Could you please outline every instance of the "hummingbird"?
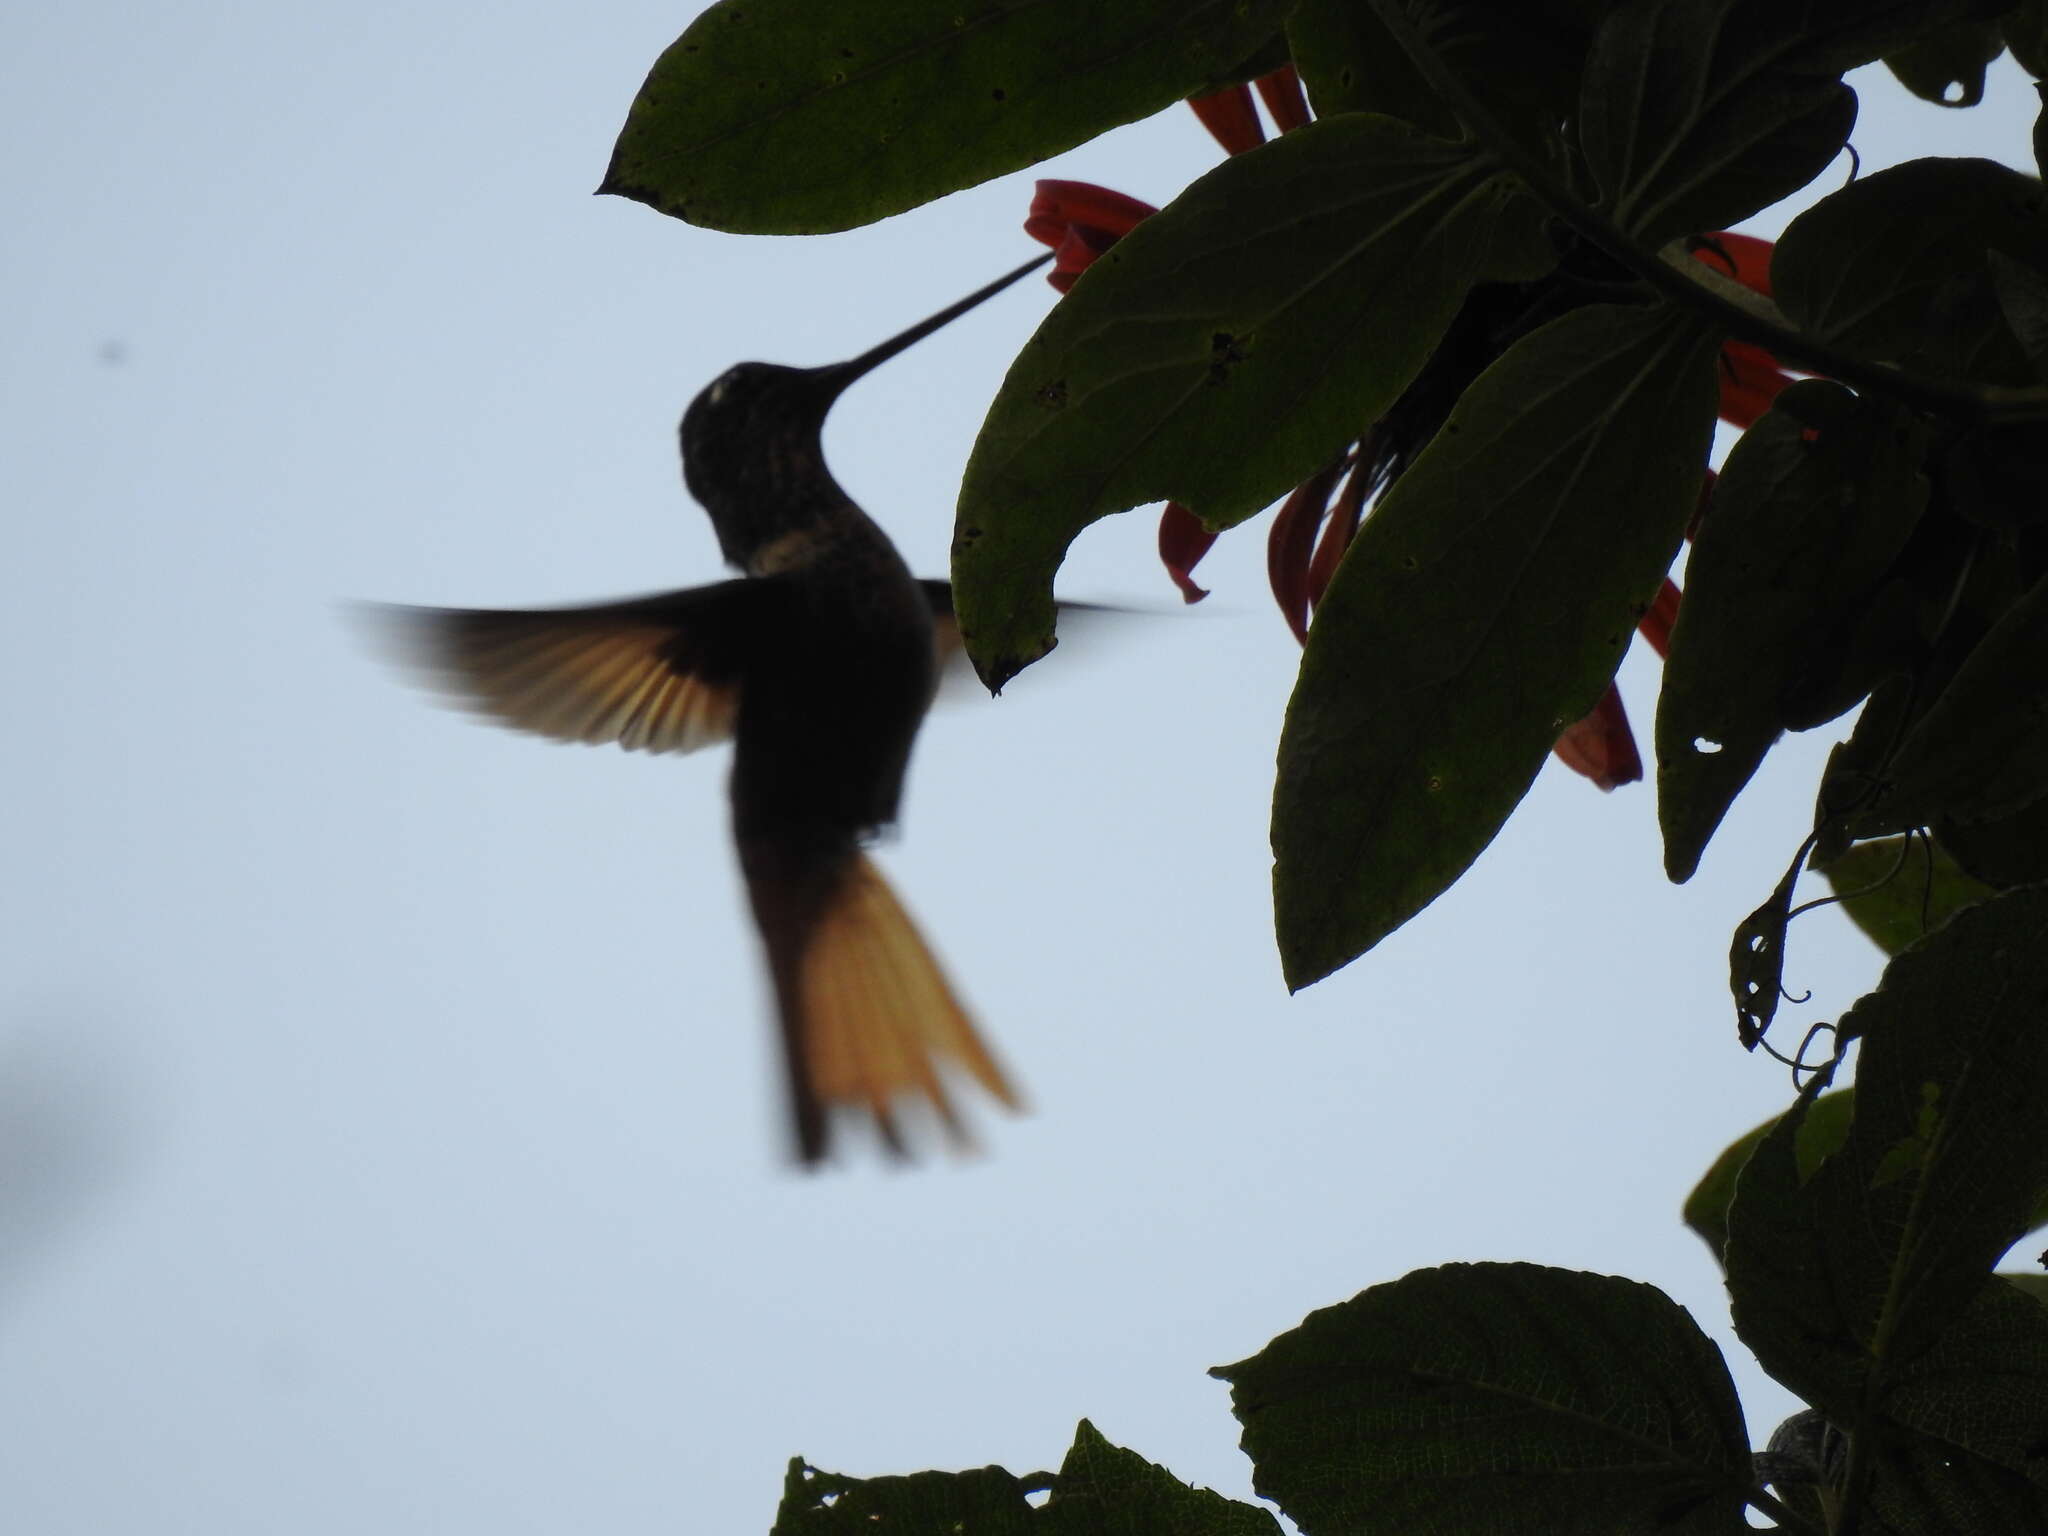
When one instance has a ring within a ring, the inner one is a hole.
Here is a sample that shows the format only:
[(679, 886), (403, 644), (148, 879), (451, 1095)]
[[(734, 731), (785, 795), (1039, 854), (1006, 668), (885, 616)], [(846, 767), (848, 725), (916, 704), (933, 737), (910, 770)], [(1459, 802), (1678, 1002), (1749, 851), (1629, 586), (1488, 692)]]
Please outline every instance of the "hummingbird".
[(866, 1114), (892, 1154), (908, 1152), (898, 1113), (905, 1100), (927, 1104), (957, 1143), (970, 1139), (940, 1072), (955, 1068), (1013, 1110), (1020, 1100), (915, 924), (864, 848), (897, 820), (906, 766), (945, 659), (961, 647), (947, 583), (917, 580), (885, 532), (837, 485), (824, 460), (821, 429), (834, 402), (858, 378), (1043, 265), (1041, 256), (850, 360), (813, 369), (744, 361), (715, 378), (689, 405), (678, 427), (683, 475), (738, 579), (621, 601), (537, 610), (383, 608), (405, 654), (449, 697), (499, 724), (552, 738), (657, 753), (686, 753), (729, 738), (734, 745), (729, 790), (737, 855), (776, 998), (795, 1153), (809, 1167), (827, 1157), (836, 1110)]

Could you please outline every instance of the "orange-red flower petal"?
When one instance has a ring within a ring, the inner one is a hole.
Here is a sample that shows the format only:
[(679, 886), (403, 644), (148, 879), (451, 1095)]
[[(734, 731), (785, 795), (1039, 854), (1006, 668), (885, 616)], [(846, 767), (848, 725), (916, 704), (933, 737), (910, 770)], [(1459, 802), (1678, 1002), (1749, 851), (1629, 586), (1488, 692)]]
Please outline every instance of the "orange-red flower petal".
[(1207, 596), (1209, 592), (1192, 581), (1192, 571), (1213, 545), (1218, 535), (1204, 526), (1187, 508), (1176, 502), (1168, 502), (1163, 510), (1158, 531), (1158, 551), (1168, 574), (1180, 591), (1185, 602), (1194, 603)]
[(1153, 205), (1092, 183), (1047, 179), (1036, 182), (1035, 194), (1023, 229), (1030, 237), (1055, 249), (1054, 264), (1046, 279), (1063, 294), (1093, 261), (1136, 225), (1157, 211)]
[(1557, 758), (1605, 791), (1643, 779), (1643, 767), (1618, 689), (1612, 683), (1592, 712), (1566, 729), (1553, 746)]
[(1311, 120), (1311, 113), (1295, 67), (1290, 63), (1259, 77), (1255, 83), (1259, 94), (1278, 131), (1283, 134), (1305, 125)]
[(1248, 85), (1238, 84), (1213, 92), (1188, 98), (1188, 103), (1202, 123), (1227, 153), (1235, 155), (1257, 147), (1264, 142), (1265, 137)]

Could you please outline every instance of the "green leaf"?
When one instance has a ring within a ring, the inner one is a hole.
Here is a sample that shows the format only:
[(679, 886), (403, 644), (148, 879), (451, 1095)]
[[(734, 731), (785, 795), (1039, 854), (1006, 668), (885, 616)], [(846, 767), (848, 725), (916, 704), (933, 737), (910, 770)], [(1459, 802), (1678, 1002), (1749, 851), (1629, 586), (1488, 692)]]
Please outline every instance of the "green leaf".
[[(1694, 542), (1655, 719), (1659, 809), (1668, 875), (1676, 882), (1688, 880), (1724, 815), (1784, 728), (1818, 723), (1810, 703), (1848, 666), (1873, 594), (1923, 513), (1925, 432), (1907, 415), (1817, 379), (1796, 384), (1731, 449)], [(1833, 690), (1837, 712), (1858, 701)]]
[(1953, 25), (1928, 34), (1884, 61), (1895, 77), (1912, 93), (1935, 104), (1954, 108), (1973, 107), (1982, 102), (1986, 67), (2004, 51), (2005, 43), (1999, 24), (1989, 21)]
[(2041, 1274), (2008, 1272), (2000, 1271), (1997, 1278), (2014, 1287), (2043, 1306), (2048, 1306), (2048, 1275)]
[(724, 0), (703, 13), (658, 60), (629, 111), (600, 191), (629, 197), (694, 224), (739, 233), (822, 233), (863, 225), (1047, 158), (1198, 91), (1277, 33), (1288, 8), (1284, 0), (1125, 0), (1054, 6), (1034, 0), (833, 0)]
[(1995, 383), (2025, 385), (2034, 381), (2034, 371), (2005, 318), (1986, 258), (1994, 251), (2035, 270), (2048, 270), (2048, 201), (2038, 180), (1984, 159), (1921, 159), (1871, 174), (1822, 200), (1792, 223), (1773, 251), (1772, 277), (1777, 303), (1797, 324), (1832, 345), (1922, 369)]
[[(1888, 964), (1879, 990), (1862, 998), (1839, 1022), (1845, 1037), (1861, 1040), (1855, 1110), (1846, 1141), (1816, 1167), (1799, 1166), (1800, 1108), (1768, 1132), (1743, 1167), (1729, 1214), (1726, 1264), (1737, 1331), (1772, 1375), (1839, 1424), (1855, 1431), (1869, 1410), (1932, 1433), (1943, 1397), (1937, 1381), (1973, 1336), (1945, 1346), (1945, 1332), (1978, 1298), (1993, 1263), (2032, 1221), (2048, 1185), (2048, 1139), (2040, 1135), (2040, 1108), (2048, 1093), (2048, 890), (2008, 892), (1966, 909)], [(2010, 1431), (2036, 1422), (2026, 1414), (1993, 1417), (2003, 1400), (1986, 1396), (1983, 1417), (1962, 1444), (1991, 1456)], [(2038, 1396), (2035, 1417), (2048, 1417), (2048, 1390)]]
[(1310, 474), (1393, 403), (1427, 358), (1474, 281), (1539, 275), (1553, 259), (1532, 202), (1472, 152), (1385, 117), (1349, 114), (1312, 124), (1220, 165), (1097, 260), (1021, 351), (991, 408), (965, 474), (954, 544), (953, 580), (964, 639), (984, 681), (996, 689), (1051, 645), (1051, 578), (1073, 537), (1100, 517), (1151, 501), (1178, 499), (1216, 528), (1245, 518)]
[(1315, 1313), (1250, 1359), (1212, 1372), (1228, 1382), (1259, 1492), (1275, 1501), (1306, 1533), (1406, 1536), (1425, 1531), (1477, 1536), (1554, 1532), (1740, 1533), (1751, 1465), (1740, 1408), (1721, 1356), (1684, 1309), (1651, 1286), (1620, 1278), (1519, 1264), (1455, 1264), (1417, 1272)]
[(1273, 826), (1277, 923), (1287, 982), (1298, 990), (1363, 953), (1445, 890), (1484, 848), (1528, 788), (1559, 733), (1597, 703), (1675, 553), (1697, 497), (1714, 412), (1716, 339), (1672, 309), (1595, 306), (1575, 311), (1519, 340), (1468, 389), (1439, 433), (1366, 521), (1317, 611), (1281, 741)]
[(1805, 185), (1841, 151), (1856, 120), (1856, 97), (1830, 70), (1801, 68), (1811, 8), (1761, 0), (1676, 0), (1622, 7), (1598, 33), (1588, 60), (1579, 119), (1581, 143), (1611, 219), (1650, 246), (1690, 232), (1726, 228)]
[(1026, 1500), (1026, 1485), (999, 1466), (957, 1473), (923, 1472), (910, 1475), (857, 1479), (812, 1468), (800, 1457), (791, 1459), (771, 1536), (868, 1536), (881, 1529), (893, 1536), (950, 1536), (970, 1531), (976, 1536), (1022, 1536), (1033, 1529), (1034, 1510)]
[(1860, 843), (1821, 870), (1853, 923), (1888, 955), (1895, 955), (1948, 921), (1958, 911), (1996, 893), (1994, 888), (1969, 876), (1945, 849), (1923, 837), (1899, 836)]
[(2020, 813), (2048, 792), (2048, 579), (2044, 579), (2005, 610), (1932, 704), (1907, 733), (1890, 761), (1884, 791), (1858, 821), (1867, 832), (1903, 830), (1947, 818), (1960, 823), (2000, 820)]
[[(1718, 1260), (1723, 1256), (1728, 1236), (1727, 1217), (1743, 1167), (1763, 1140), (1786, 1119), (1779, 1115), (1763, 1122), (1723, 1150), (1690, 1194), (1683, 1208), (1684, 1223), (1706, 1242)], [(1797, 1180), (1802, 1182), (1845, 1142), (1855, 1110), (1855, 1090), (1853, 1086), (1816, 1095), (1808, 1104), (1794, 1134), (1794, 1167)], [(2029, 1233), (2048, 1226), (2048, 1189), (2044, 1193), (2026, 1221)]]
[(1280, 1536), (1280, 1525), (1269, 1511), (1202, 1489), (1192, 1488), (1135, 1453), (1112, 1445), (1084, 1418), (1059, 1473), (1050, 1502), (1043, 1509), (1036, 1529), (1044, 1536)]
[[(1754, 1151), (1785, 1117), (1777, 1116), (1760, 1124), (1723, 1150), (1687, 1198), (1683, 1210), (1684, 1223), (1706, 1242), (1718, 1261), (1723, 1257), (1728, 1237), (1727, 1219), (1739, 1176)], [(1800, 1126), (1795, 1156), (1802, 1178), (1842, 1144), (1854, 1113), (1854, 1087), (1820, 1094), (1809, 1103)]]

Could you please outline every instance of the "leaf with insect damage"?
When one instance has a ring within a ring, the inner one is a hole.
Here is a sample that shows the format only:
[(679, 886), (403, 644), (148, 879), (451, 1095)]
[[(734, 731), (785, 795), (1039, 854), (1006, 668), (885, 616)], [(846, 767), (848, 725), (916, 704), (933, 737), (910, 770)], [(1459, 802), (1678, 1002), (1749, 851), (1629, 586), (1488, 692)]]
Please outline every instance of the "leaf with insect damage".
[(1669, 877), (1689, 880), (1713, 831), (1783, 730), (1818, 724), (1858, 702), (1864, 688), (1831, 686), (1847, 672), (1867, 688), (1866, 633), (1874, 593), (1920, 518), (1927, 496), (1924, 429), (1912, 417), (1822, 380), (1794, 383), (1731, 450), (1694, 541), (1657, 712), (1658, 805)]
[[(1737, 1330), (1771, 1374), (1838, 1423), (1860, 1430), (1868, 1413), (1931, 1434), (2029, 1474), (2027, 1447), (2048, 1445), (2048, 1314), (2031, 1324), (1983, 1297), (1994, 1262), (2027, 1229), (2048, 1186), (2048, 1140), (2038, 1133), (2048, 1087), (2048, 890), (2005, 892), (1970, 908), (1889, 962), (1879, 989), (1860, 1000), (1839, 1022), (1844, 1038), (1861, 1040), (1854, 1114), (1845, 1139), (1815, 1167), (1800, 1165), (1801, 1112), (1796, 1109), (1766, 1135), (1743, 1167), (1728, 1218), (1727, 1268)], [(1969, 1371), (2007, 1350), (2012, 1371), (1996, 1385), (1978, 1379), (1975, 1418), (1968, 1405)]]

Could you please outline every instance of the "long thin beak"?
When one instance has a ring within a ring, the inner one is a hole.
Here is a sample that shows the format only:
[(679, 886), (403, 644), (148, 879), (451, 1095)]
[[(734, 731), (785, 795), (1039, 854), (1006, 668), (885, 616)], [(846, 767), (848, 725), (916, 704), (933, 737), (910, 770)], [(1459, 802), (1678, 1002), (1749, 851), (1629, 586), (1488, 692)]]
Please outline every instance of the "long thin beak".
[(922, 321), (850, 360), (813, 370), (828, 387), (833, 398), (860, 377), (1053, 260), (1053, 253), (1047, 253), (1031, 260)]

